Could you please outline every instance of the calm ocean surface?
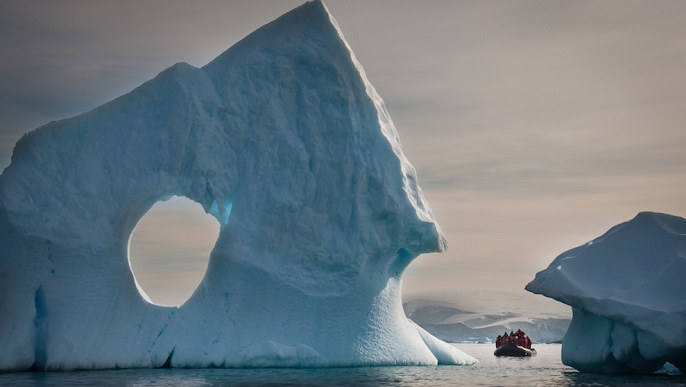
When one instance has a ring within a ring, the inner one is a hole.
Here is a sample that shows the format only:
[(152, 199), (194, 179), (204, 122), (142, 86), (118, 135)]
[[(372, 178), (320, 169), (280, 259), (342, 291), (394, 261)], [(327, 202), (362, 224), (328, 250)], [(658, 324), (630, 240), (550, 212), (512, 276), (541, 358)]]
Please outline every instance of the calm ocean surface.
[(248, 386), (415, 386), (626, 386), (686, 386), (686, 377), (675, 371), (666, 370), (650, 376), (609, 376), (582, 374), (560, 363), (560, 345), (537, 345), (538, 356), (531, 358), (497, 358), (493, 356), (493, 344), (454, 344), (458, 348), (480, 359), (480, 364), (466, 367), (454, 366), (422, 367), (380, 367), (301, 369), (159, 369), (32, 373), (20, 373), (0, 374), (0, 386), (210, 386), (223, 386), (227, 385)]

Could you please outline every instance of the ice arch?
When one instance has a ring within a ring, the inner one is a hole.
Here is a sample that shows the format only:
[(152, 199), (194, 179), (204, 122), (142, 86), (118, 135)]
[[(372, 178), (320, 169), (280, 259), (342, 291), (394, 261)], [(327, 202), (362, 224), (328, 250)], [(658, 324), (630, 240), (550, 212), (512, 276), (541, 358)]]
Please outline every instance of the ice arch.
[(129, 262), (135, 279), (143, 295), (153, 303), (168, 306), (179, 306), (187, 300), (198, 286), (206, 271), (210, 253), (218, 238), (219, 225), (216, 219), (205, 213), (199, 204), (182, 197), (172, 197), (167, 200), (159, 201), (139, 220), (129, 240)]
[[(16, 145), (11, 164), (0, 177), (0, 370), (179, 366), (188, 367), (470, 364), (476, 360), (427, 334), (404, 317), (400, 295), (402, 270), (419, 254), (444, 250), (446, 242), (417, 184), (414, 170), (402, 153), (395, 128), (382, 102), (323, 4), (318, 1), (305, 4), (251, 34), (201, 69), (180, 62), (126, 95), (85, 114), (49, 124), (24, 136)], [(221, 222), (220, 236), (210, 257), (207, 273), (194, 295), (178, 309), (149, 305), (138, 292), (126, 258), (127, 240), (137, 221), (159, 198), (182, 195), (199, 203)]]

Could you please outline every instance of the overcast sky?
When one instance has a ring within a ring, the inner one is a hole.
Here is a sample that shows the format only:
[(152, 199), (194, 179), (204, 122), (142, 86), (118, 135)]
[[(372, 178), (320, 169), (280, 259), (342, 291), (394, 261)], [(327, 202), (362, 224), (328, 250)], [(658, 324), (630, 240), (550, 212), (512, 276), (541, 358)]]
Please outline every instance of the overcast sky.
[[(394, 119), (406, 155), (417, 169), (420, 184), (449, 240), (449, 252), (418, 257), (408, 270), (403, 288), (406, 292), (484, 287), (518, 291), (561, 252), (599, 236), (614, 225), (632, 218), (640, 211), (659, 211), (685, 217), (686, 213), (686, 1), (522, 1), (396, 1), (330, 0), (325, 1)], [(0, 1), (0, 167), (9, 165), (12, 148), (21, 135), (47, 122), (85, 112), (135, 88), (176, 62), (204, 65), (246, 35), (304, 1), (59, 1)], [(190, 236), (188, 241), (176, 235), (199, 265), (179, 255), (169, 258), (169, 267), (180, 279), (169, 282), (169, 273), (156, 277), (160, 260), (140, 261), (141, 270), (149, 272), (149, 293), (176, 294), (175, 286), (196, 274), (199, 282), (216, 234), (203, 243), (192, 231), (171, 231), (153, 236), (155, 227), (188, 221), (188, 210), (202, 220), (200, 208), (180, 202), (156, 206), (136, 232), (141, 256), (157, 249), (155, 239), (177, 234)]]

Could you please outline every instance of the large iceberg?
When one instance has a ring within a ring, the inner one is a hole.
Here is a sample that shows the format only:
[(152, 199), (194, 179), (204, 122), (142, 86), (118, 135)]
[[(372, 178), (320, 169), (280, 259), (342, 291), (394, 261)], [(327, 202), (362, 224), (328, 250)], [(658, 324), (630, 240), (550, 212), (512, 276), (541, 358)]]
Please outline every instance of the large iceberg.
[(558, 256), (547, 269), (538, 273), (533, 281), (526, 286), (527, 290), (547, 296), (572, 306), (573, 316), (571, 324), (563, 339), (562, 362), (581, 371), (600, 373), (616, 373), (653, 372), (661, 368), (665, 362), (670, 362), (686, 374), (686, 219), (664, 214), (647, 212), (638, 214), (634, 219), (614, 227), (601, 237)]
[[(129, 93), (87, 113), (48, 124), (24, 136), (15, 147), (11, 164), (0, 177), (0, 370), (159, 367), (323, 366), (470, 364), (476, 360), (433, 337), (404, 317), (401, 299), (401, 275), (418, 254), (445, 250), (447, 244), (418, 186), (414, 169), (403, 155), (391, 118), (323, 3), (314, 0), (259, 29), (200, 69), (180, 62)], [(177, 194), (198, 202), (222, 225), (203, 280), (189, 300), (178, 308), (153, 305), (136, 283), (128, 261), (128, 240), (138, 221), (155, 202)]]

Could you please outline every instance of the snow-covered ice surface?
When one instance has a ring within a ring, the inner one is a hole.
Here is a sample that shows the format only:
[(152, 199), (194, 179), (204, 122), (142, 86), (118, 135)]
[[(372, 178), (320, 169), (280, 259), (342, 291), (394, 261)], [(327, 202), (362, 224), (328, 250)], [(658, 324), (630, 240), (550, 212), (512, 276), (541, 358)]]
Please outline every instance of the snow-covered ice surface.
[(601, 373), (652, 372), (659, 369), (667, 361), (686, 373), (686, 219), (665, 214), (644, 212), (639, 214), (632, 220), (614, 227), (601, 237), (564, 253), (555, 259), (546, 270), (539, 272), (533, 281), (526, 286), (527, 290), (547, 296), (573, 307), (573, 320), (563, 340), (562, 353), (563, 362), (581, 371)]
[[(401, 301), (401, 274), (418, 254), (444, 250), (447, 244), (418, 186), (414, 169), (403, 155), (391, 118), (323, 3), (315, 1), (299, 7), (251, 34), (201, 69), (180, 62), (129, 93), (87, 113), (48, 124), (24, 136), (15, 147), (11, 164), (0, 177), (0, 370), (153, 367), (236, 367), (472, 364), (475, 359), (431, 336), (404, 317)], [(153, 204), (175, 194), (199, 202), (222, 226), (204, 278), (190, 299), (178, 308), (153, 305), (138, 288), (128, 262), (128, 242), (135, 225)]]
[(403, 305), (407, 316), (430, 333), (443, 340), (451, 342), (493, 342), (498, 335), (514, 330), (521, 329), (529, 335), (535, 343), (560, 342), (569, 325), (571, 318), (571, 309), (567, 306), (546, 298), (522, 291), (518, 292), (486, 289), (469, 289), (446, 293), (428, 292), (405, 295), (403, 299)]

